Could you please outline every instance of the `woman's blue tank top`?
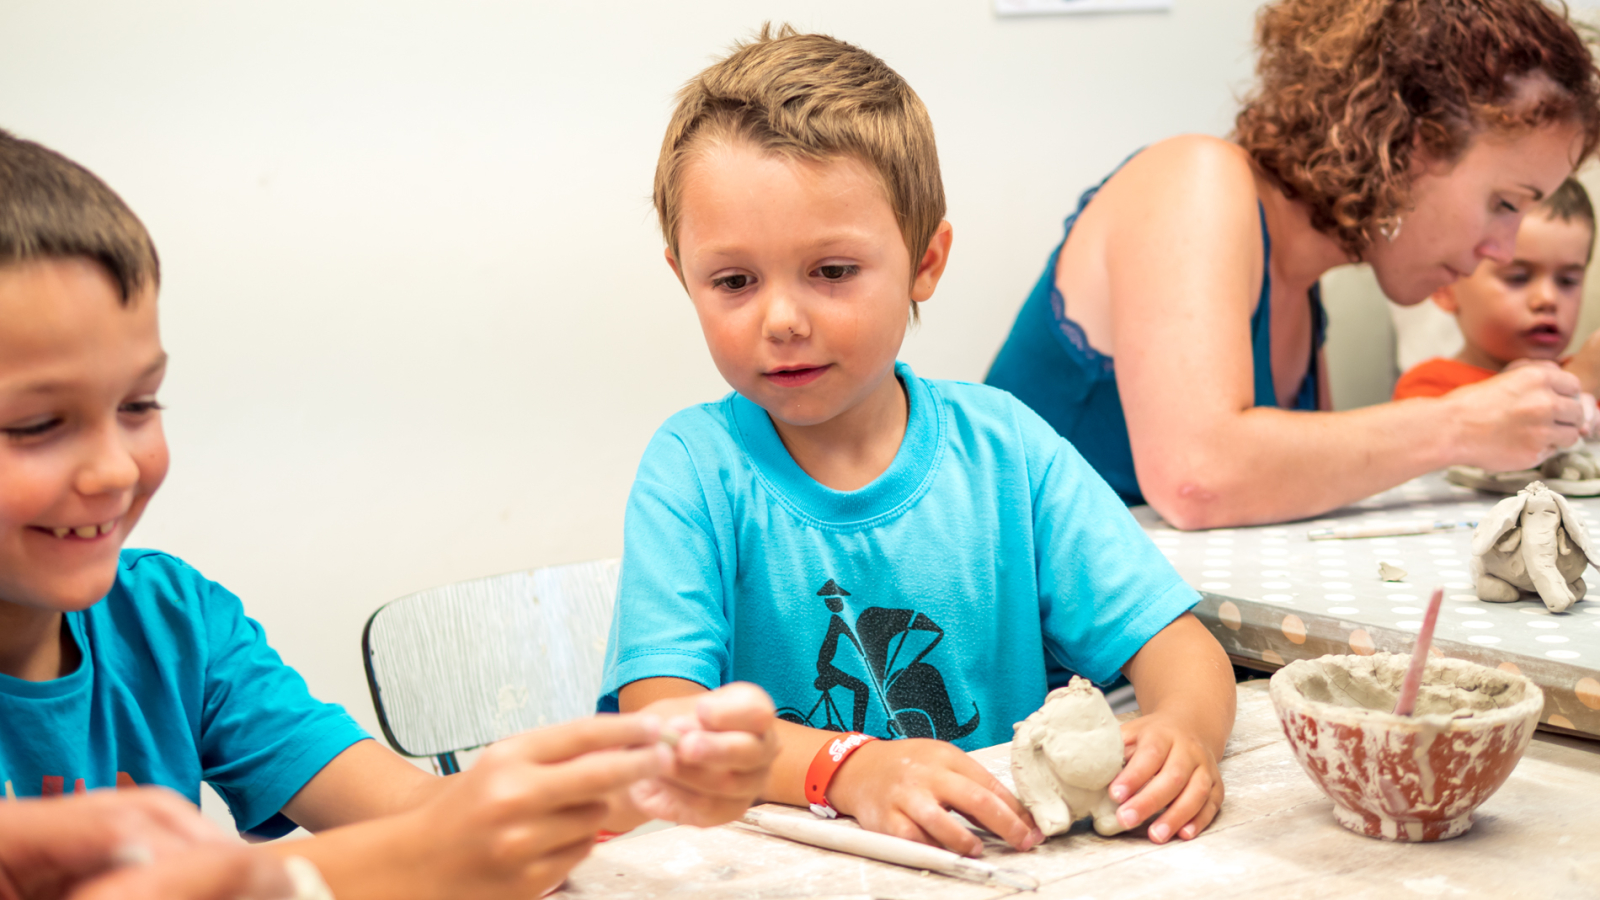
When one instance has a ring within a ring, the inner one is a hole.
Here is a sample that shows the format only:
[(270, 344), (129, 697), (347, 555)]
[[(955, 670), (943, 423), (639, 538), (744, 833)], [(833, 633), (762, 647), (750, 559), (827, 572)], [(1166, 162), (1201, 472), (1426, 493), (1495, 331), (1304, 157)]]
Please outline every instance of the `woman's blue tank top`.
[[(1024, 304), (1007, 339), (985, 378), (987, 384), (1007, 390), (1036, 411), (1070, 441), (1129, 506), (1145, 502), (1137, 482), (1126, 422), (1115, 378), (1113, 359), (1090, 346), (1080, 326), (1066, 315), (1064, 300), (1056, 286), (1056, 267), (1066, 235), (1051, 254), (1046, 269)], [(1255, 402), (1256, 406), (1278, 406), (1271, 365), (1270, 318), (1270, 239), (1262, 209), (1263, 275), (1260, 296), (1250, 321), (1252, 344)], [(1318, 398), (1316, 351), (1322, 345), (1327, 321), (1317, 285), (1308, 292), (1313, 316), (1313, 355), (1291, 409), (1315, 410)], [(1064, 221), (1067, 234), (1105, 181), (1084, 192), (1075, 212)]]

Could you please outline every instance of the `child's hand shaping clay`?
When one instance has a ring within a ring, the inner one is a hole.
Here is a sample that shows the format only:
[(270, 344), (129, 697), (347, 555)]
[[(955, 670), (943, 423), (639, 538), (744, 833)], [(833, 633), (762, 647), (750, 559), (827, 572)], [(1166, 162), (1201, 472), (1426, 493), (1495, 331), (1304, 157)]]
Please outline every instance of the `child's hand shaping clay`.
[(471, 769), (450, 778), (447, 787), (420, 808), (370, 824), (393, 830), (382, 845), (392, 850), (392, 885), (372, 885), (371, 896), (383, 895), (386, 886), (396, 889), (391, 895), (424, 898), (470, 897), (485, 900), (537, 897), (558, 883), (590, 850), (609, 808), (608, 797), (640, 780), (657, 776), (668, 764), (669, 749), (658, 743), (658, 720), (635, 715), (595, 717), (519, 735), (490, 746)]
[(703, 827), (724, 823), (739, 817), (755, 800), (764, 785), (779, 748), (774, 728), (775, 709), (767, 694), (753, 685), (737, 682), (698, 697), (694, 716), (680, 716), (667, 721), (667, 729), (680, 735), (672, 759), (658, 777), (635, 783), (627, 793), (633, 804), (646, 816)]
[(953, 744), (928, 738), (870, 742), (855, 751), (838, 770), (826, 796), (841, 813), (854, 816), (866, 829), (944, 847), (967, 856), (981, 855), (982, 841), (948, 812), (953, 809), (998, 836), (1017, 849), (1027, 851), (1045, 839), (1019, 801), (994, 776)]
[(1187, 840), (1195, 837), (1210, 823), (1220, 809), (1225, 792), (1215, 756), (1189, 729), (1157, 712), (1124, 723), (1121, 728), (1129, 761), (1109, 787), (1110, 798), (1121, 804), (1116, 815), (1123, 828), (1133, 828), (1165, 807), (1167, 809), (1146, 830), (1153, 843), (1164, 843), (1175, 834)]

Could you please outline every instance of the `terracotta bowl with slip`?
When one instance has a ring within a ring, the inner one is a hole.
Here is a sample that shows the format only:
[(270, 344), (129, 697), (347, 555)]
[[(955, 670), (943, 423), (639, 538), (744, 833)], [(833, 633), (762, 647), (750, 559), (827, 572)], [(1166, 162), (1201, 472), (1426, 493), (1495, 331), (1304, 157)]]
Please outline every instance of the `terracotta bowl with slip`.
[(1431, 658), (1424, 669), (1414, 716), (1392, 713), (1410, 659), (1401, 655), (1380, 653), (1369, 656), (1330, 656), (1294, 662), (1272, 675), (1269, 694), (1299, 764), (1334, 804), (1334, 816), (1342, 826), (1365, 836), (1404, 842), (1436, 841), (1458, 836), (1471, 828), (1471, 813), (1503, 784), (1521, 757), (1535, 731), (1544, 703), (1539, 686), (1522, 676), (1460, 660)]

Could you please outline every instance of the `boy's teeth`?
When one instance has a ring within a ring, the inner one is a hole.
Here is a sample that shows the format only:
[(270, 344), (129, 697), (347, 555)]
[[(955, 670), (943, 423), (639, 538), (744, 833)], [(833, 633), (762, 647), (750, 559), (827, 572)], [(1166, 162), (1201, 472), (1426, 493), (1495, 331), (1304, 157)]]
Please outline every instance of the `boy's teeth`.
[(113, 521), (98, 526), (98, 533), (102, 535), (110, 533), (113, 530), (116, 523)]
[(64, 538), (73, 530), (67, 527), (56, 527), (52, 529), (54, 534), (58, 538)]
[(94, 525), (76, 527), (73, 531), (78, 537), (87, 539), (96, 537), (99, 533), (98, 526)]

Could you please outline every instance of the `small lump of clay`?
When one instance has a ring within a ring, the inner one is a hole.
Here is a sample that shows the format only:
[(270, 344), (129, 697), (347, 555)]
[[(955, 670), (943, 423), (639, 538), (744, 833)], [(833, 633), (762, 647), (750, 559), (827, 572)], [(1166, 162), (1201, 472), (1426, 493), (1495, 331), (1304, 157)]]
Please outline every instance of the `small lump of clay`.
[(1043, 706), (1014, 727), (1011, 766), (1017, 796), (1033, 816), (1037, 825), (1046, 836), (1064, 833), (1076, 821), (1089, 815), (1098, 834), (1110, 836), (1125, 830), (1116, 819), (1117, 804), (1110, 799), (1107, 787), (1123, 768), (1123, 742), (1120, 727), (1104, 695), (1087, 680), (1074, 676), (1068, 685), (1050, 692)]
[(1408, 574), (1406, 570), (1383, 561), (1379, 561), (1378, 565), (1380, 580), (1388, 582), (1399, 582), (1404, 580)]

